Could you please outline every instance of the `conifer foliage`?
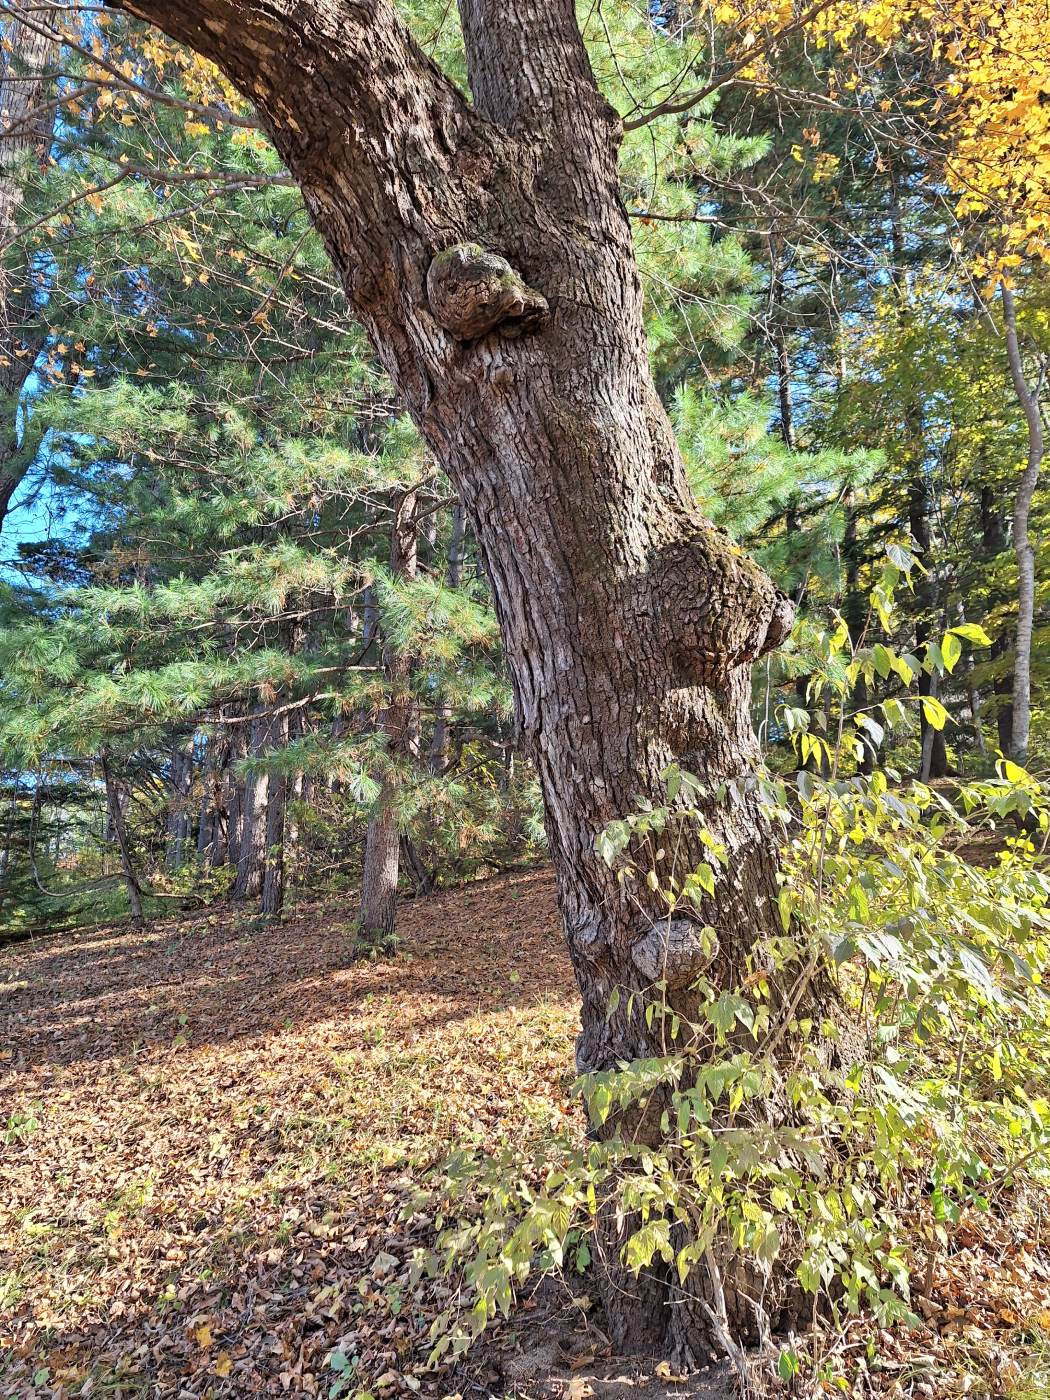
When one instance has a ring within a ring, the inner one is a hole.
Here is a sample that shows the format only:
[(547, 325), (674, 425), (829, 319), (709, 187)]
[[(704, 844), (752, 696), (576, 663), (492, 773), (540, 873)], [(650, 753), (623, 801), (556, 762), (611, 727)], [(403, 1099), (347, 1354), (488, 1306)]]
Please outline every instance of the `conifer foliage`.
[[(458, 1269), (464, 1285), (434, 1323), (432, 1362), (458, 1357), (537, 1270), (591, 1271), (609, 1347), (665, 1355), (680, 1375), (721, 1350), (747, 1390), (749, 1346), (775, 1362), (787, 1394), (808, 1365), (818, 1394), (851, 1385), (801, 1334), (857, 1315), (908, 1325), (964, 1212), (1049, 1181), (1045, 977), (1050, 558), (1044, 457), (1050, 399), (1050, 24), (1043, 5), (884, 0), (572, 4), (565, 0), (329, 4), (329, 0), (123, 0), (115, 5), (0, 3), (0, 944), (105, 925), (139, 940), (163, 917), (201, 914), (276, 942), (303, 903), (340, 912), (349, 962), (395, 960), (408, 898), (417, 934), (436, 892), (549, 864), (582, 1007), (575, 1088), (588, 1120), (525, 1160), (518, 1144), (457, 1155), (427, 1178), (430, 1233), (410, 1281)], [(330, 1394), (348, 1392), (351, 1360), (337, 1347)], [(915, 1225), (931, 1251), (921, 1296)]]

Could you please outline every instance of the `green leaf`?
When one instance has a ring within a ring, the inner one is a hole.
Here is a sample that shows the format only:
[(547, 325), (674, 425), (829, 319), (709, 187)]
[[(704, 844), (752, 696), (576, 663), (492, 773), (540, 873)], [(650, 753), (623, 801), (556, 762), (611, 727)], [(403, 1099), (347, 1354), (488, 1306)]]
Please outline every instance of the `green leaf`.
[(882, 643), (876, 643), (872, 652), (874, 664), (879, 675), (884, 680), (888, 678), (893, 668), (893, 657), (887, 648)]
[(790, 1382), (800, 1371), (800, 1362), (798, 1356), (793, 1350), (785, 1350), (780, 1352), (778, 1359), (778, 1374), (785, 1383)]

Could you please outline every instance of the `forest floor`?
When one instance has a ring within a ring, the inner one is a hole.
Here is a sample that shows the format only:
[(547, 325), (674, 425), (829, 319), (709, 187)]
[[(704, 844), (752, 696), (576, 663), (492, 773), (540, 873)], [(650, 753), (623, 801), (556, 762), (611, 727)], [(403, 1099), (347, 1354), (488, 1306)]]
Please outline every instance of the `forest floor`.
[[(403, 905), (397, 955), (374, 961), (355, 959), (350, 913), (301, 904), (278, 926), (226, 910), (171, 918), (136, 933), (116, 926), (23, 944), (0, 956), (0, 1397), (198, 1398), (270, 1394), (501, 1397), (624, 1400), (731, 1395), (722, 1367), (677, 1386), (648, 1368), (603, 1359), (603, 1335), (578, 1292), (548, 1282), (454, 1376), (426, 1370), (429, 1324), (452, 1294), (442, 1283), (410, 1288), (407, 1262), (425, 1227), (401, 1222), (403, 1202), (425, 1167), (466, 1142), (483, 1148), (540, 1138), (576, 1120), (569, 1092), (578, 1003), (558, 932), (551, 878), (540, 872), (502, 877)], [(1035, 1343), (1050, 1332), (1050, 1262), (1026, 1228), (986, 1217), (964, 1222), (935, 1271), (928, 1328), (874, 1336), (877, 1358), (855, 1395), (1050, 1397), (1050, 1349), (1042, 1382)], [(347, 1360), (344, 1389), (328, 1363), (334, 1349)]]

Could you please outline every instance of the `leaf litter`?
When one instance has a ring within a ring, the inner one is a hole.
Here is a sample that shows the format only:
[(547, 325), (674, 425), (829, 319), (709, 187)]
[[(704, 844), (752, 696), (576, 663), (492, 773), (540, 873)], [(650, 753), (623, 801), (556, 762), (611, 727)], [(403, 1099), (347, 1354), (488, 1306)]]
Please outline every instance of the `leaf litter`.
[[(454, 1375), (427, 1370), (431, 1322), (453, 1297), (453, 1280), (408, 1284), (411, 1250), (427, 1242), (425, 1221), (403, 1222), (402, 1207), (425, 1168), (465, 1143), (485, 1149), (537, 1139), (577, 1118), (570, 1094), (578, 1001), (560, 936), (552, 881), (546, 871), (499, 877), (403, 905), (397, 953), (374, 962), (356, 959), (352, 926), (327, 904), (300, 904), (278, 925), (225, 909), (158, 922), (141, 931), (106, 927), (8, 949), (0, 969), (0, 1132), (0, 1389), (7, 1396), (208, 1399), (252, 1395), (602, 1396), (726, 1395), (719, 1367), (683, 1386), (660, 1366), (615, 1363), (598, 1324), (559, 1285), (540, 1288)], [(921, 1329), (880, 1333), (858, 1319), (839, 1342), (853, 1357), (850, 1393), (886, 1396), (1050, 1396), (1050, 1360), (1039, 1378), (1039, 1349), (1050, 1359), (1050, 1257), (1042, 1240), (1042, 1201), (1016, 1201), (1010, 1213), (965, 1217), (931, 1271)], [(799, 1394), (842, 1394), (841, 1383), (816, 1378)]]

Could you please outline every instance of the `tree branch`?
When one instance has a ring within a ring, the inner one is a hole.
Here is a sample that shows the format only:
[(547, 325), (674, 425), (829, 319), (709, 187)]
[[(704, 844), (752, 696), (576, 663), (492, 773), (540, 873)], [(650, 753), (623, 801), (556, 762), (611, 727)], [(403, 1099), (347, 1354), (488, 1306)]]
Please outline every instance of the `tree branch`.
[(770, 51), (780, 42), (804, 28), (833, 4), (835, 0), (818, 0), (797, 19), (772, 35), (764, 44), (749, 49), (720, 76), (699, 89), (689, 92), (678, 98), (669, 99), (637, 117), (626, 119), (623, 124), (626, 131), (639, 128), (663, 116), (681, 113), (694, 107), (729, 83), (745, 68)]

